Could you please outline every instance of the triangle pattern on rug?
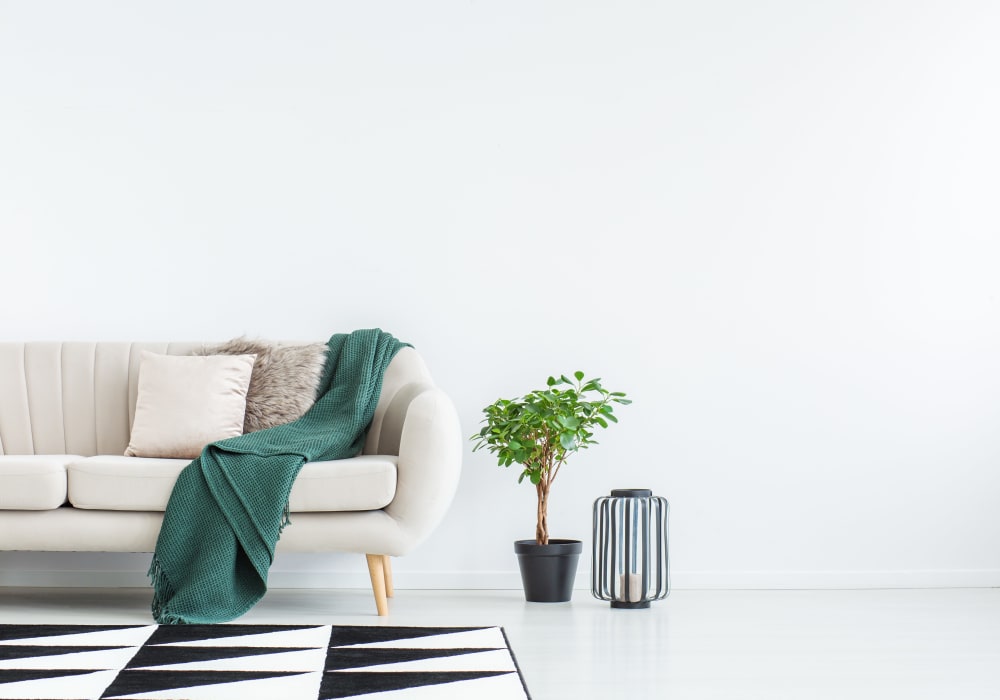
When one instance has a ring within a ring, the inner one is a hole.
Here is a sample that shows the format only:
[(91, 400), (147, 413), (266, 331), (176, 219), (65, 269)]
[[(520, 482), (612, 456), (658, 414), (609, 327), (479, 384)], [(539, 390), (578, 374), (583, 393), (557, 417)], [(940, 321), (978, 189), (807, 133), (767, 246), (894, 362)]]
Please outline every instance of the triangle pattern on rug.
[(86, 670), (67, 671), (63, 670), (37, 669), (39, 670), (0, 671), (0, 698), (24, 699), (73, 700), (100, 698), (103, 691), (117, 674), (117, 670), (92, 671)]
[(471, 653), (447, 657), (437, 656), (431, 658), (377, 665), (365, 666), (363, 670), (371, 672), (408, 672), (412, 671), (427, 672), (495, 671), (513, 672), (517, 670), (508, 650), (468, 650)]
[(436, 686), (466, 680), (487, 678), (507, 673), (499, 671), (480, 671), (476, 672), (450, 672), (446, 673), (414, 672), (383, 673), (377, 672), (336, 672), (324, 674), (323, 681), (320, 691), (320, 700), (330, 700), (393, 691), (399, 691), (422, 686)]
[(194, 663), (218, 661), (228, 659), (302, 651), (302, 648), (270, 647), (227, 647), (157, 646), (145, 645), (139, 651), (126, 666), (130, 669), (147, 668), (187, 663)]
[(327, 625), (243, 625), (222, 624), (218, 625), (161, 625), (151, 637), (148, 644), (153, 645), (224, 646), (318, 648), (324, 648), (329, 644), (331, 626)]
[[(294, 672), (245, 670), (239, 671), (184, 671), (138, 670), (127, 669), (119, 673), (117, 677), (104, 693), (105, 698), (132, 697), (137, 693), (145, 694), (209, 686), (233, 684), (250, 681), (288, 677), (302, 674)], [(247, 682), (247, 687), (253, 684)], [(175, 692), (172, 697), (179, 695)]]
[[(186, 661), (180, 660), (173, 663), (149, 664), (142, 666), (131, 665), (129, 670), (198, 671), (239, 671), (249, 669), (257, 671), (282, 672), (308, 672), (322, 670), (326, 653), (325, 649), (304, 649), (276, 652), (270, 648), (259, 650), (248, 648), (237, 649), (218, 647), (209, 647), (213, 651), (223, 650), (226, 654), (218, 655), (201, 655), (200, 660), (192, 658)], [(185, 650), (191, 647), (180, 647)]]
[[(337, 626), (331, 631), (330, 646), (349, 646), (367, 644), (382, 644), (399, 641), (442, 636), (446, 634), (476, 631), (484, 628), (464, 627), (441, 627), (437, 628), (429, 627), (385, 627), (363, 626)], [(420, 647), (422, 644), (410, 644), (409, 647)]]
[(6, 624), (0, 626), (0, 645), (10, 640), (18, 640), (59, 636), (70, 634), (78, 634), (105, 631), (118, 631), (136, 628), (133, 626), (69, 625), (29, 624)]
[(399, 636), (399, 632), (381, 639), (370, 632), (370, 641), (344, 645), (354, 648), (372, 649), (381, 648), (506, 648), (507, 644), (498, 628), (477, 628), (465, 630), (455, 630), (443, 627), (437, 634), (428, 634), (415, 637)]
[(254, 680), (240, 680), (228, 683), (211, 684), (154, 691), (143, 691), (117, 696), (105, 695), (101, 697), (105, 700), (194, 700), (297, 700), (301, 698), (314, 699), (318, 697), (318, 690), (321, 680), (321, 672), (314, 672), (278, 677), (274, 677)]
[(70, 646), (48, 645), (18, 645), (11, 644), (0, 646), (0, 664), (6, 661), (41, 656), (55, 656), (71, 654), (82, 652), (99, 652), (122, 649), (127, 647), (91, 646)]
[(499, 675), (462, 680), (454, 680), (444, 684), (420, 685), (394, 690), (369, 692), (347, 697), (359, 700), (502, 700), (512, 699), (528, 700), (528, 695), (518, 674), (502, 674)]
[(29, 681), (55, 677), (64, 677), (82, 675), (92, 672), (88, 670), (72, 669), (5, 669), (0, 671), (0, 684)]
[(146, 642), (158, 625), (126, 626), (67, 625), (0, 625), (0, 646), (35, 644), (43, 645), (86, 646), (139, 646)]
[(404, 648), (374, 649), (361, 649), (353, 647), (343, 648), (331, 647), (327, 656), (325, 671), (336, 671), (376, 666), (385, 666), (417, 661), (421, 661), (482, 652), (482, 649), (408, 649)]
[[(60, 652), (51, 653), (49, 647), (41, 646), (26, 646), (24, 647), (0, 647), (0, 669), (100, 670), (119, 669), (126, 665), (135, 652), (137, 647), (104, 648), (100, 647), (53, 647)], [(7, 657), (7, 652), (12, 649), (16, 650), (16, 654)]]
[(511, 700), (527, 700), (527, 693), (501, 627), (421, 627), (298, 625), (219, 625), (180, 626), (0, 625), (0, 698), (46, 698), (50, 700), (132, 699), (249, 700), (256, 698), (289, 700), (363, 697), (367, 700), (446, 700), (483, 697)]
[(156, 625), (127, 626), (83, 625), (0, 625), (0, 694), (0, 698), (44, 698), (59, 699), (98, 698), (154, 630)]

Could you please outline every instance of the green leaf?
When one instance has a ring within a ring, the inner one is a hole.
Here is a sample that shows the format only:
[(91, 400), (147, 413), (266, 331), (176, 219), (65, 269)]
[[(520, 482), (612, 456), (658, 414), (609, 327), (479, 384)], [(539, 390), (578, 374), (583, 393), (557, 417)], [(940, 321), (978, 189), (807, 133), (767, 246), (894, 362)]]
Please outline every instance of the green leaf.
[(566, 450), (570, 451), (576, 448), (577, 445), (576, 440), (575, 433), (571, 431), (566, 431), (561, 433), (560, 432), (559, 441), (561, 446)]
[(533, 485), (538, 485), (541, 480), (541, 474), (538, 472), (532, 472), (530, 476), (530, 480)]
[(556, 384), (556, 380), (553, 376), (549, 376), (547, 380), (547, 386), (551, 387), (555, 385)]
[(574, 376), (577, 380), (578, 381), (582, 381), (585, 375), (582, 371), (575, 371)]
[(579, 427), (581, 422), (578, 418), (571, 416), (559, 416), (558, 419), (561, 425), (565, 428), (569, 430), (575, 430)]

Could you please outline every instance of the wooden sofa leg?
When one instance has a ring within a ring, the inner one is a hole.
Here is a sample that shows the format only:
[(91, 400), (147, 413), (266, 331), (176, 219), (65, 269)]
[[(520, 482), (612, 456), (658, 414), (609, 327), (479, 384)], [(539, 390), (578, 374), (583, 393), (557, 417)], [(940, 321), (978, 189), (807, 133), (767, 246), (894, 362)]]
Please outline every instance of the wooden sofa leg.
[(386, 596), (391, 599), (394, 595), (391, 559), (389, 555), (382, 555), (384, 576), (385, 582)]
[(388, 615), (388, 605), (386, 593), (386, 582), (383, 555), (366, 554), (367, 562), (374, 595), (378, 614), (380, 616), (384, 616)]

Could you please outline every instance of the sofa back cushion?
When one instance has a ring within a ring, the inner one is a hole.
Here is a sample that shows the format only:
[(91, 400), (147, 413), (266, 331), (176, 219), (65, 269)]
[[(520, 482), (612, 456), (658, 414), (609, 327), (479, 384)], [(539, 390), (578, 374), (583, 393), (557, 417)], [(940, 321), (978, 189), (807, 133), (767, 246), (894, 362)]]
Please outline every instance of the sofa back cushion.
[(62, 342), (30, 342), (26, 343), (0, 343), (0, 454), (74, 454), (87, 456), (99, 454), (123, 454), (128, 445), (137, 396), (140, 354), (144, 350), (168, 354), (188, 354), (199, 345), (195, 343)]
[[(0, 342), (0, 454), (27, 455), (122, 455), (129, 444), (138, 390), (139, 363), (142, 350), (162, 354), (190, 354), (207, 344), (203, 342), (156, 343), (152, 342), (34, 342), (22, 343)], [(364, 449), (365, 454), (376, 454), (394, 444), (398, 446), (400, 425), (388, 425), (383, 435), (382, 425), (386, 410), (399, 391), (412, 382), (433, 383), (424, 362), (414, 348), (402, 348), (384, 374), (382, 393)]]

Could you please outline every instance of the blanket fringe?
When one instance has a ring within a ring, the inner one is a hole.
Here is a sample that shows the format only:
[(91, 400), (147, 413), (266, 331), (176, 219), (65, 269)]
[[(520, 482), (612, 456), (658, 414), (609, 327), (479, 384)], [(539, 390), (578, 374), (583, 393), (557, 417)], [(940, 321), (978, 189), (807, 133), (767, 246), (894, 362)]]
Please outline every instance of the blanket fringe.
[(282, 520), (279, 526), (279, 536), (287, 525), (291, 524), (290, 513), (290, 506), (288, 501), (286, 501), (283, 511)]
[(186, 624), (186, 620), (172, 613), (167, 610), (168, 601), (173, 597), (175, 591), (158, 559), (154, 556), (147, 574), (151, 581), (154, 591), (151, 609), (153, 617), (158, 623), (173, 625)]

